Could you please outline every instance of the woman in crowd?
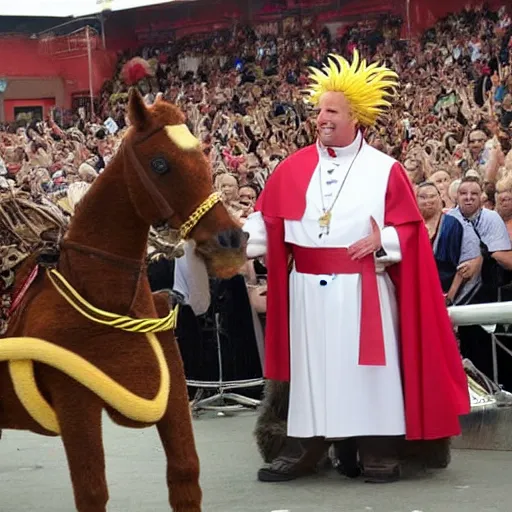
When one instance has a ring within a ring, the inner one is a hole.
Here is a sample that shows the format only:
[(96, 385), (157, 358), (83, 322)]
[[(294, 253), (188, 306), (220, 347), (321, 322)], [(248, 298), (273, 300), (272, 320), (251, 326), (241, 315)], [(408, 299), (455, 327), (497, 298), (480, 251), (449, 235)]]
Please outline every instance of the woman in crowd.
[(418, 206), (423, 217), (433, 249), (443, 290), (448, 302), (452, 303), (462, 282), (462, 278), (458, 277), (457, 271), (460, 261), (463, 238), (463, 227), (457, 219), (443, 213), (443, 202), (438, 188), (431, 182), (424, 182), (418, 186), (417, 191)]

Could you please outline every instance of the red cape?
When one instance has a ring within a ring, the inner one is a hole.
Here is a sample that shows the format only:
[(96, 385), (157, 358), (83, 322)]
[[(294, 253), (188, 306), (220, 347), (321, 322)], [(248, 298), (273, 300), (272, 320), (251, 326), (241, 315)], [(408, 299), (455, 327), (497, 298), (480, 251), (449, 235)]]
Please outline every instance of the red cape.
[[(450, 320), (445, 305), (441, 286), (429, 239), (410, 183), (401, 165), (397, 162), (392, 166), (386, 193), (385, 226), (394, 226), (398, 233), (403, 261), (387, 268), (388, 272), (395, 286), (399, 311), (402, 372), (406, 421), (406, 437), (411, 440), (434, 439), (459, 435), (461, 430), (458, 416), (470, 413), (470, 405), (467, 382)], [(262, 212), (267, 232), (267, 256), (268, 284), (265, 344), (265, 376), (270, 379), (285, 381), (290, 379), (288, 262), (290, 251), (284, 240), (284, 220), (300, 220), (305, 210), (306, 191), (318, 161), (318, 152), (314, 144), (299, 151), (282, 162), (269, 179), (256, 205), (256, 210)]]

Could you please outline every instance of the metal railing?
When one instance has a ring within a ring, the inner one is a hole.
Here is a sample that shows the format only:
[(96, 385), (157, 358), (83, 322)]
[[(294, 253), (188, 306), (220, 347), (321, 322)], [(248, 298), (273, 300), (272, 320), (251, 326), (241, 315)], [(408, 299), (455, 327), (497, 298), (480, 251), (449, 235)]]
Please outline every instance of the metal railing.
[(452, 439), (452, 447), (459, 449), (503, 451), (512, 451), (512, 438), (510, 426), (512, 422), (512, 394), (504, 390), (499, 386), (498, 363), (498, 348), (512, 356), (510, 349), (503, 344), (498, 337), (507, 338), (512, 336), (509, 332), (498, 332), (498, 328), (512, 324), (512, 302), (498, 302), (494, 303), (456, 306), (447, 309), (453, 326), (463, 326), (480, 325), (491, 335), (492, 351), (493, 377), (483, 375), (469, 360), (463, 360), (468, 380), (468, 387), (471, 403), (471, 413), (461, 418), (462, 435)]
[[(494, 303), (457, 306), (453, 306), (447, 309), (452, 323), (455, 327), (475, 325), (486, 326), (507, 325), (512, 323), (512, 301)], [(508, 338), (512, 337), (512, 333), (504, 332), (496, 332), (494, 327), (488, 331), (491, 337), (493, 365), (493, 373), (492, 378), (495, 383), (499, 382), (497, 349), (499, 348), (512, 357), (512, 351), (501, 342), (497, 336)]]

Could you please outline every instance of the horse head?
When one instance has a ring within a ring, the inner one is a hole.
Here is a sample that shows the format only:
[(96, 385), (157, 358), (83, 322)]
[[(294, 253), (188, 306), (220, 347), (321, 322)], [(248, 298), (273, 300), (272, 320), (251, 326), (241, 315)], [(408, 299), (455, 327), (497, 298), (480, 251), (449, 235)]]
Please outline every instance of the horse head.
[(123, 141), (122, 149), (125, 153), (124, 173), (131, 201), (138, 214), (147, 224), (152, 226), (166, 224), (172, 229), (180, 230), (182, 238), (192, 238), (196, 243), (196, 250), (204, 260), (210, 273), (216, 277), (227, 278), (236, 274), (245, 261), (246, 236), (237, 221), (232, 218), (213, 190), (213, 181), (210, 166), (202, 151), (199, 140), (193, 136), (185, 123), (185, 116), (176, 106), (166, 102), (159, 94), (153, 106), (147, 106), (136, 89), (132, 89), (129, 96), (128, 114), (131, 125)]

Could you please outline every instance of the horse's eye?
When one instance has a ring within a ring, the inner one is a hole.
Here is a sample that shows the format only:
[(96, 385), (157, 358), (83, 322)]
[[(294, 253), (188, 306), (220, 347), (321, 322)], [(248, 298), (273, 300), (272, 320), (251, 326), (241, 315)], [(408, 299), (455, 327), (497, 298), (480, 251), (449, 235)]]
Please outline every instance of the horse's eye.
[(151, 167), (154, 172), (160, 175), (167, 173), (170, 169), (169, 170), (169, 165), (167, 161), (164, 157), (156, 157), (151, 160)]

